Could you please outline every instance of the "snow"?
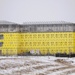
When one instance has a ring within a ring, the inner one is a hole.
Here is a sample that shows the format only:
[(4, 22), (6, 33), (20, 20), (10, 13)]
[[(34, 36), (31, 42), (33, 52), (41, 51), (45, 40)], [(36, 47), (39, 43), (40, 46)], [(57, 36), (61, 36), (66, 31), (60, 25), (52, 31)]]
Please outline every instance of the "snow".
[(64, 57), (60, 58), (62, 57), (47, 56), (21, 56), (23, 57), (17, 56), (11, 56), (13, 57), (9, 56), (8, 57), (4, 56), (6, 57), (0, 57), (0, 75), (75, 75), (75, 58), (70, 58), (66, 57), (62, 58)]

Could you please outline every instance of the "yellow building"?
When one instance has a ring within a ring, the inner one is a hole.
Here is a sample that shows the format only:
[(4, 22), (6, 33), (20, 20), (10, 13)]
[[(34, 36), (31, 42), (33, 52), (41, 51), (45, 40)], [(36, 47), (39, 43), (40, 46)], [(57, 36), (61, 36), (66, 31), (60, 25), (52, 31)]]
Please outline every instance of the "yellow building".
[(25, 23), (21, 25), (17, 24), (10, 23), (6, 24), (0, 24), (0, 54), (3, 55), (25, 55), (29, 54), (38, 55), (48, 55), (65, 54), (67, 55), (72, 54), (74, 55), (75, 53), (75, 31), (74, 33), (75, 29), (75, 25), (74, 27), (75, 24), (71, 23), (63, 22), (40, 22), (36, 23)]

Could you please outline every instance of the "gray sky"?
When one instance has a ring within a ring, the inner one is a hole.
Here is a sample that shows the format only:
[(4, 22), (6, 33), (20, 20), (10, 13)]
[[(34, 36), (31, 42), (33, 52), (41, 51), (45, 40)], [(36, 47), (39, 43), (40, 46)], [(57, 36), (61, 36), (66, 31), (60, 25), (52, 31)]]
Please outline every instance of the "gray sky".
[(14, 22), (18, 23), (27, 22), (31, 22), (46, 21), (61, 21), (74, 22), (75, 24), (75, 0), (0, 0), (0, 20), (5, 20)]

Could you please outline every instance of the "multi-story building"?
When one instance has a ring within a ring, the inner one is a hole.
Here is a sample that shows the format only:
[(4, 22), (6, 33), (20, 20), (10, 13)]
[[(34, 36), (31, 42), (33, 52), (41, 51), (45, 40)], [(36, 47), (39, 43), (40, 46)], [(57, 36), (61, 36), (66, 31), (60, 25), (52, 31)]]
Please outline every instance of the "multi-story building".
[(19, 24), (17, 24), (9, 22), (10, 23), (0, 23), (0, 54), (3, 55), (15, 55), (19, 54), (19, 55), (30, 53), (28, 52), (35, 54), (39, 54), (43, 55), (52, 54), (54, 55), (59, 53), (60, 54), (75, 54), (75, 25), (74, 23), (62, 22), (39, 22)]

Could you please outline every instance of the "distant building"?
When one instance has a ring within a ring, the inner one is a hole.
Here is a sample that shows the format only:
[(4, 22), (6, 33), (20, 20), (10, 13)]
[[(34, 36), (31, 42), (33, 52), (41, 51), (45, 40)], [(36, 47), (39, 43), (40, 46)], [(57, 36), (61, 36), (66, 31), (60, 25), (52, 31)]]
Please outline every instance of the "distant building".
[(26, 55), (30, 53), (34, 54), (34, 55), (38, 54), (36, 55), (47, 55), (52, 54), (50, 55), (63, 54), (75, 54), (75, 38), (74, 40), (75, 36), (75, 25), (74, 23), (62, 22), (64, 21), (60, 22), (33, 22), (27, 23), (27, 22), (22, 24), (18, 24), (10, 22), (5, 21), (1, 21), (0, 24), (0, 55)]

